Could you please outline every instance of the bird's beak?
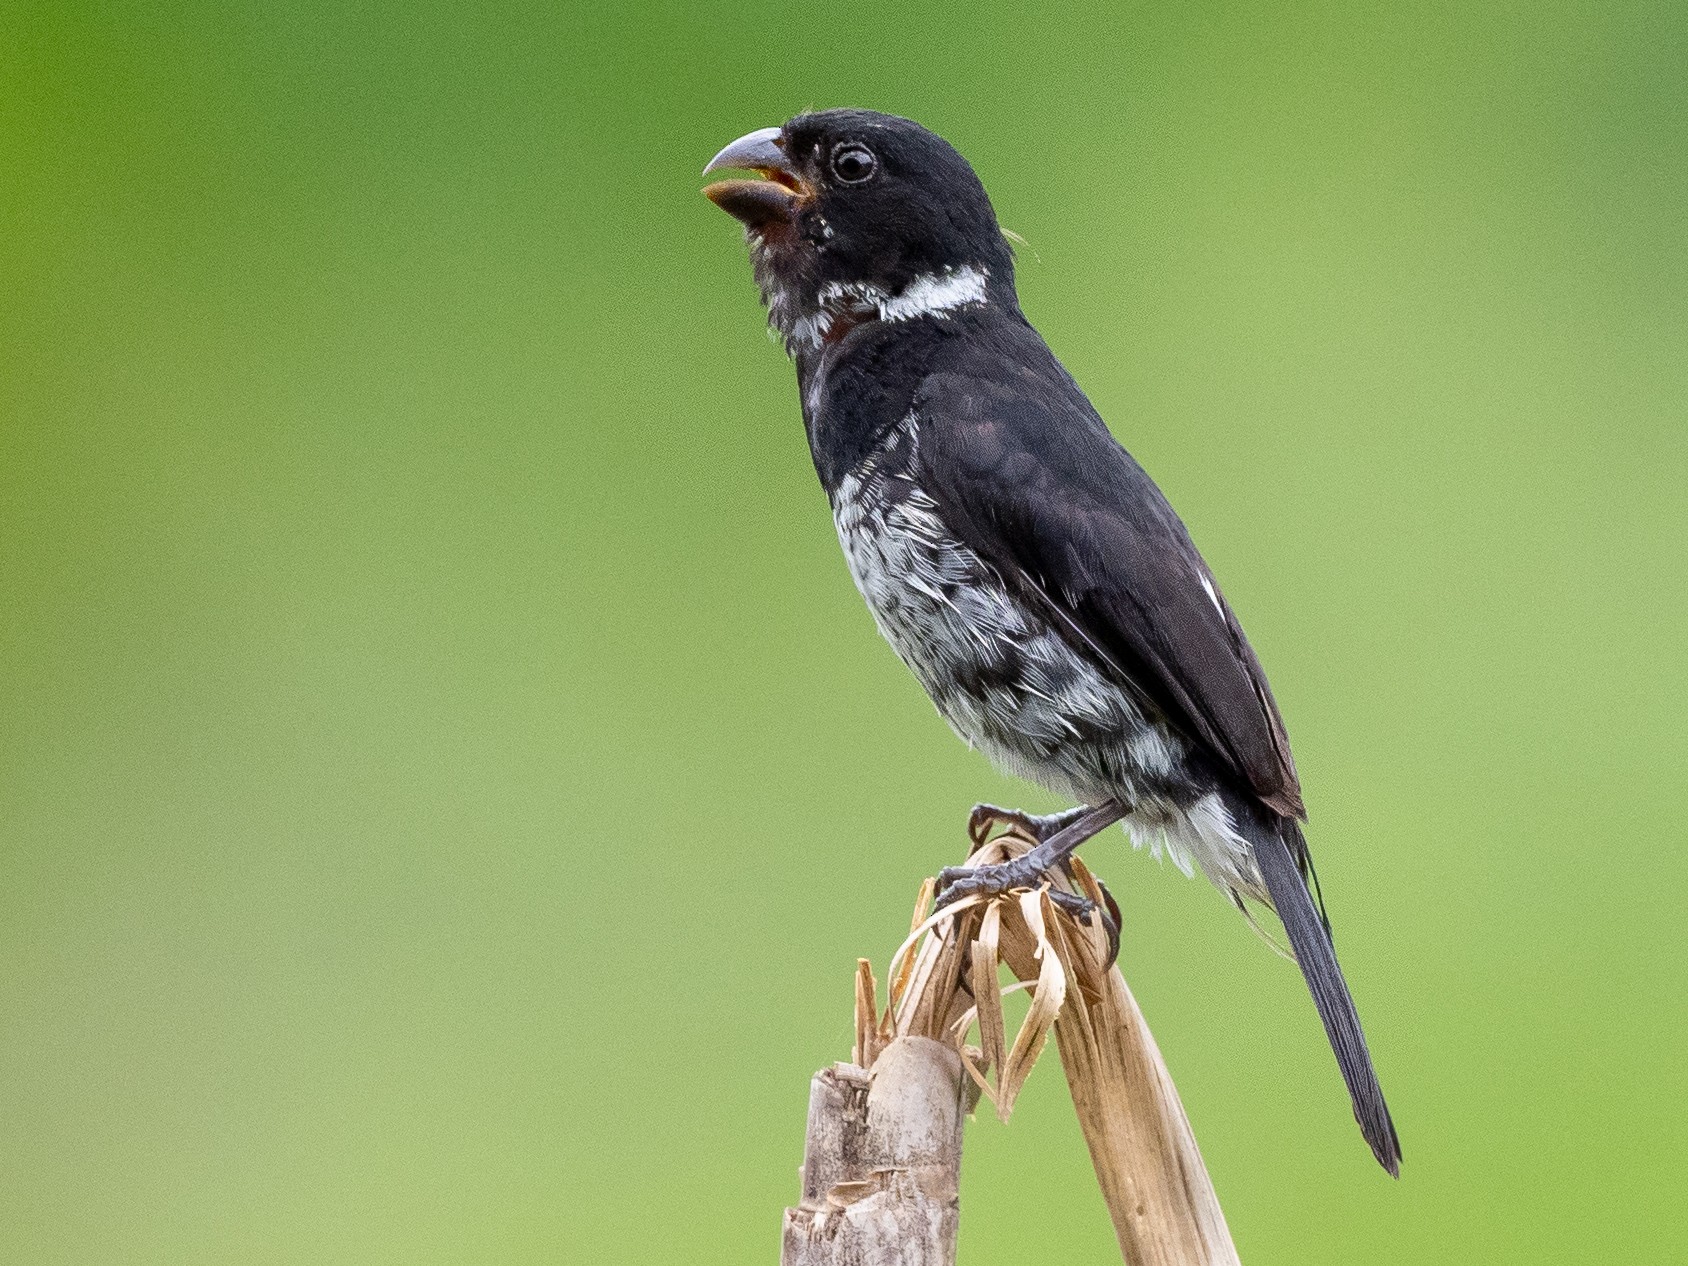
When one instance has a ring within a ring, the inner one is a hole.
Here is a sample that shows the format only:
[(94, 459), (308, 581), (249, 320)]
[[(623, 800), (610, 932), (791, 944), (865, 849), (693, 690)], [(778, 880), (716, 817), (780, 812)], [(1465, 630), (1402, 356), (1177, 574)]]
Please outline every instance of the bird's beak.
[(723, 169), (739, 169), (759, 172), (768, 179), (756, 180), (735, 179), (719, 181), (706, 186), (702, 193), (720, 208), (752, 228), (759, 228), (773, 221), (787, 219), (798, 198), (807, 196), (809, 191), (783, 149), (780, 128), (770, 127), (749, 133), (723, 148), (704, 168), (704, 175)]

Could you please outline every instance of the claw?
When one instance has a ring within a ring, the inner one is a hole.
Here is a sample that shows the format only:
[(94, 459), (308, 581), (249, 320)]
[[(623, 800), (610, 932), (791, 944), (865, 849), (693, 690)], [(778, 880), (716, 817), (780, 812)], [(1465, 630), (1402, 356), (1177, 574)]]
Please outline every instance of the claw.
[(1104, 887), (1106, 908), (1100, 909), (1095, 901), (1077, 894), (1053, 890), (1048, 893), (1051, 902), (1079, 923), (1087, 927), (1092, 926), (1092, 917), (1100, 917), (1108, 943), (1108, 953), (1102, 966), (1104, 971), (1113, 965), (1117, 958), (1120, 946), (1120, 928), (1117, 906)]
[(1111, 918), (1105, 918), (1104, 925), (1108, 940), (1108, 952), (1103, 967), (1104, 971), (1114, 966), (1117, 961), (1121, 944), (1121, 930), (1117, 921)]
[(1109, 959), (1109, 966), (1117, 958), (1120, 929), (1123, 921), (1120, 909), (1107, 886), (1100, 878), (1093, 875), (1096, 884), (1101, 893), (1106, 910), (1106, 915), (1112, 927), (1113, 950)]
[(1035, 830), (1027, 815), (1017, 810), (1012, 810), (986, 803), (974, 805), (968, 817), (967, 830), (975, 851), (983, 847), (995, 827), (1020, 828), (1036, 838)]

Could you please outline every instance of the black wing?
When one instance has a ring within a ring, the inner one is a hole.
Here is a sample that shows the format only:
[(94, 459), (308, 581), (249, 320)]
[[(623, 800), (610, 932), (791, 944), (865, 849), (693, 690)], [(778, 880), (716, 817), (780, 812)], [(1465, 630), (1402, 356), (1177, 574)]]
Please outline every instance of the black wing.
[(1030, 327), (1005, 321), (981, 338), (957, 342), (949, 365), (925, 378), (918, 396), (920, 476), (948, 526), (1120, 683), (1154, 706), (1176, 729), (1201, 744), (1274, 812), (1297, 819), (1306, 817), (1286, 733), (1263, 670), (1184, 526), (1154, 482), (1112, 436), (1074, 382)]

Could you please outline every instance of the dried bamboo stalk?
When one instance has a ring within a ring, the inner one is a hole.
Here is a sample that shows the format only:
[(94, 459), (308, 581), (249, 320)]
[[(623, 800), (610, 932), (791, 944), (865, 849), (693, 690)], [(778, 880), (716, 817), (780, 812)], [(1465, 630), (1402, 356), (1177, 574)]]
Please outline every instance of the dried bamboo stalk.
[[(872, 968), (862, 959), (856, 973), (854, 1063), (821, 1071), (812, 1084), (802, 1203), (786, 1213), (782, 1266), (950, 1266), (955, 1259), (962, 1114), (987, 1095), (1005, 1121), (1049, 1034), (1054, 1033), (1075, 1106), (1125, 1262), (1132, 1266), (1236, 1266), (1235, 1249), (1170, 1075), (1117, 965), (1107, 965), (1108, 947), (1098, 919), (1084, 927), (1052, 903), (1046, 890), (969, 899), (931, 915), (932, 880), (922, 886), (910, 934), (891, 961), (886, 1009), (880, 1014)], [(998, 962), (1032, 993), (1032, 1007), (1011, 1042), (1006, 1034), (997, 975)], [(1000, 862), (1029, 850), (1036, 842), (1011, 830), (973, 853), (974, 862)], [(1072, 879), (1053, 878), (1051, 886), (1101, 901), (1101, 888), (1077, 861)], [(980, 1046), (963, 1044), (976, 1024)]]
[(812, 1080), (800, 1205), (785, 1213), (781, 1264), (789, 1266), (953, 1266), (959, 1214), (958, 1194), (965, 1101), (960, 1057), (952, 1047), (925, 1037), (895, 1039), (880, 1052), (870, 1071), (844, 1064), (821, 1070)]

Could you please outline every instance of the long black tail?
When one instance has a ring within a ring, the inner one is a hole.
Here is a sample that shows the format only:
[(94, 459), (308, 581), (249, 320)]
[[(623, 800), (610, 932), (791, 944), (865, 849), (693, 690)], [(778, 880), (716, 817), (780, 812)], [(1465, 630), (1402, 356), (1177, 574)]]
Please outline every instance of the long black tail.
[(1401, 1156), (1400, 1144), (1373, 1067), (1361, 1026), (1327, 930), (1296, 861), (1307, 852), (1298, 824), (1281, 818), (1275, 831), (1265, 824), (1254, 840), (1257, 864), (1315, 1003), (1350, 1094), (1355, 1117), (1378, 1162), (1393, 1176), (1398, 1176)]

